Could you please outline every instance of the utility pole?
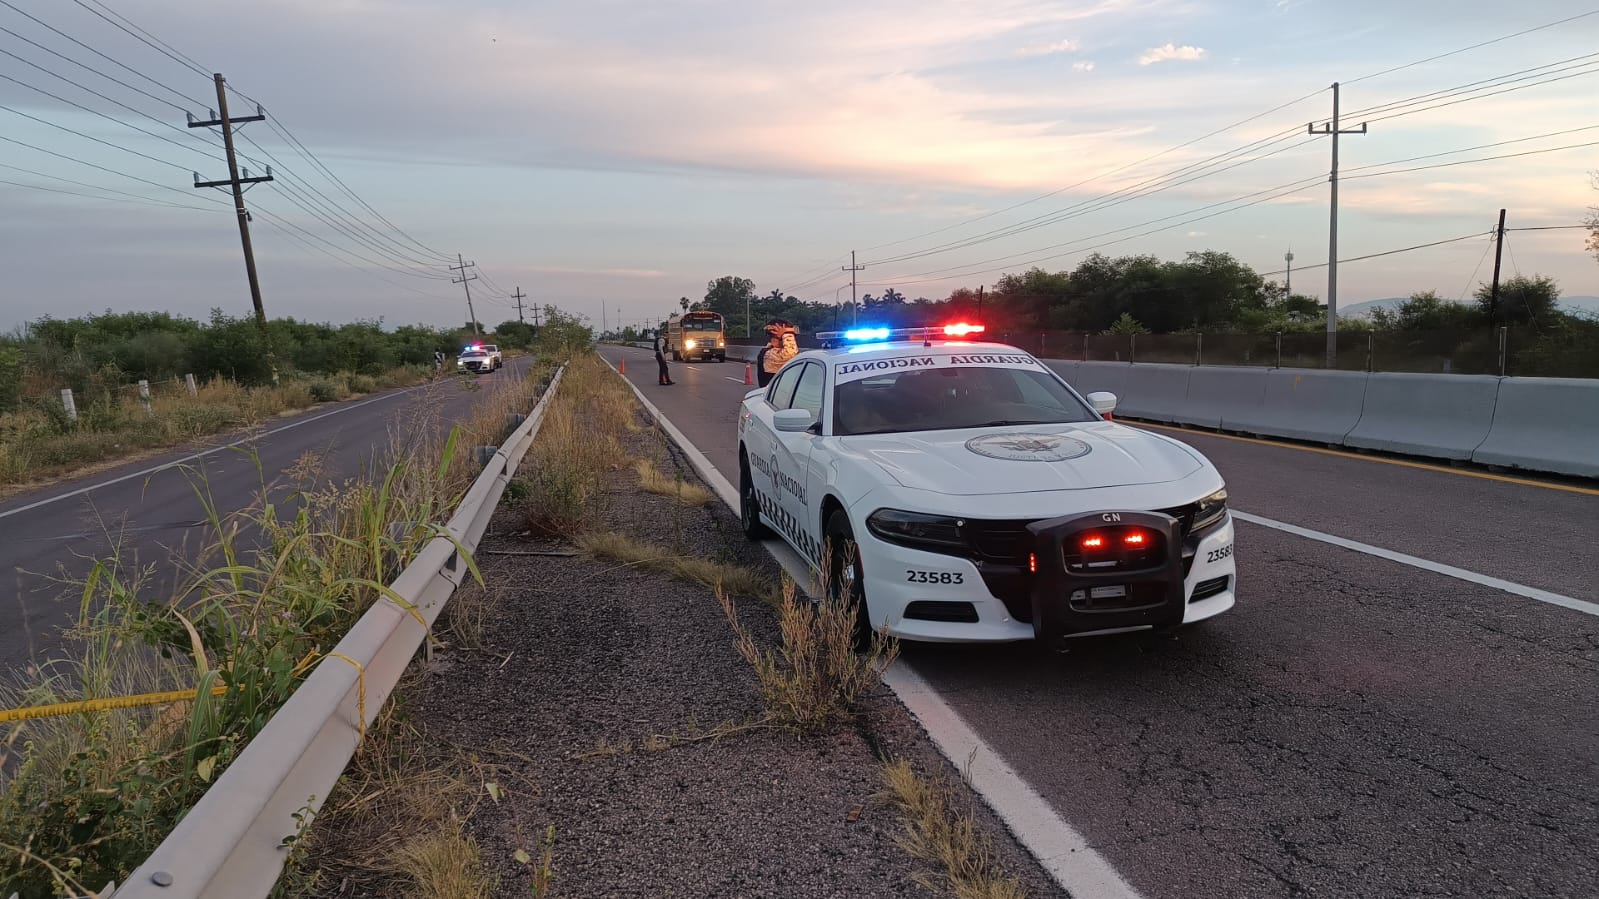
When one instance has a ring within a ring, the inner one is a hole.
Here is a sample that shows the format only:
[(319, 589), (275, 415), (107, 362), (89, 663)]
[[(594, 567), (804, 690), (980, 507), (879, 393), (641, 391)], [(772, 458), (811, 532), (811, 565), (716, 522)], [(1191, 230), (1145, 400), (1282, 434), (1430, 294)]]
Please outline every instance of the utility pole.
[(515, 292), (512, 296), (517, 301), (518, 315), (519, 323), (526, 323), (523, 314), (522, 300), (527, 296), (521, 292), (518, 284)]
[(229, 116), (225, 80), (221, 73), (215, 73), (214, 80), (219, 112), (211, 111), (211, 119), (197, 122), (191, 114), (186, 114), (189, 128), (221, 126), (229, 175), (227, 180), (213, 181), (202, 181), (198, 173), (194, 173), (194, 187), (199, 188), (218, 188), (224, 185), (231, 186), (256, 321), (262, 337), (263, 344), (273, 383), (278, 383), (279, 377), (269, 329), (266, 320), (249, 227), (250, 216), (246, 208), (243, 195), (248, 186), (274, 180), (269, 165), (264, 176), (251, 177), (246, 169), (240, 176), (234, 140), (234, 125), (265, 120), (264, 111), (257, 105), (257, 115), (235, 118)]
[(1497, 311), (1500, 288), (1501, 263), (1506, 231), (1505, 226), (1506, 210), (1502, 208), (1499, 212), (1498, 224), (1495, 231), (1496, 235), (1495, 263), (1493, 273), (1490, 300), (1489, 318), (1491, 327), (1497, 324)]
[(464, 289), (469, 312), (469, 319), (475, 336), (481, 336), (481, 331), (478, 324), (470, 295), (469, 282), (477, 279), (478, 275), (467, 275), (468, 269), (475, 267), (475, 263), (465, 263), (463, 257), (458, 253), (458, 265), (447, 267), (452, 271), (461, 271), (461, 278), (452, 278), (452, 283), (461, 283)]
[(856, 252), (852, 250), (851, 255), (851, 265), (840, 270), (847, 271), (851, 274), (852, 308), (853, 317), (852, 324), (858, 324), (858, 305), (856, 292), (857, 288), (856, 279), (856, 273), (864, 269), (864, 266), (856, 264)]
[(1333, 368), (1336, 360), (1337, 299), (1336, 295), (1337, 273), (1338, 201), (1338, 167), (1339, 135), (1344, 134), (1367, 134), (1367, 123), (1363, 122), (1358, 129), (1341, 129), (1340, 114), (1340, 86), (1336, 82), (1331, 85), (1333, 100), (1333, 112), (1330, 124), (1318, 128), (1313, 122), (1308, 125), (1308, 133), (1314, 135), (1329, 135), (1331, 139), (1330, 195), (1331, 199), (1330, 212), (1327, 305), (1327, 368)]
[(1284, 257), (1286, 265), (1285, 294), (1290, 297), (1292, 296), (1291, 281), (1292, 263), (1295, 257), (1291, 250), (1286, 252)]

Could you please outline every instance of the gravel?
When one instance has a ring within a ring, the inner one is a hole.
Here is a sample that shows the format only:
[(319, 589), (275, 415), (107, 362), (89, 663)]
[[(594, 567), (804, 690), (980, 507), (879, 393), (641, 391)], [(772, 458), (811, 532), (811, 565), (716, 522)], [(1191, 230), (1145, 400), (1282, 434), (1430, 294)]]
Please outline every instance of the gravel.
[[(935, 895), (915, 879), (930, 868), (896, 843), (903, 826), (896, 809), (880, 798), (882, 758), (908, 758), (922, 773), (954, 783), (994, 843), (998, 862), (1036, 897), (1064, 895), (969, 790), (886, 687), (869, 698), (856, 726), (809, 738), (763, 727), (714, 738), (705, 735), (720, 724), (755, 721), (763, 712), (755, 674), (737, 653), (722, 609), (707, 589), (662, 575), (587, 557), (493, 555), (492, 550), (556, 549), (524, 538), (520, 514), (508, 502), (495, 516), (478, 558), (499, 599), (477, 650), (444, 648), (406, 703), (414, 722), (429, 734), (510, 766), (506, 793), (499, 803), (481, 803), (468, 823), (502, 896), (530, 896), (531, 869), (514, 858), (519, 847), (537, 859), (546, 827), (554, 826), (552, 897), (882, 897)], [(779, 571), (765, 551), (743, 540), (736, 518), (719, 503), (699, 509), (638, 490), (636, 475), (624, 467), (605, 510), (606, 526), (678, 551), (759, 567), (776, 579)], [(630, 439), (629, 453), (698, 484), (698, 478), (657, 431), (645, 428)], [(768, 646), (777, 642), (775, 613), (759, 599), (743, 598), (738, 613), (746, 625)], [(689, 738), (664, 747), (657, 737)]]

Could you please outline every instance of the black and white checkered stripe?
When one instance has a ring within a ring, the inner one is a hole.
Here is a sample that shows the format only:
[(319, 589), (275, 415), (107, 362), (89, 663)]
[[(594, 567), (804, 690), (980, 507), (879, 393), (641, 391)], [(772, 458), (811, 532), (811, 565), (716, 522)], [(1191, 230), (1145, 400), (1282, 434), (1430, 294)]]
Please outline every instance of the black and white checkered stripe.
[(763, 517), (776, 529), (782, 533), (814, 564), (819, 564), (823, 554), (823, 541), (814, 535), (797, 519), (785, 509), (771, 496), (757, 489), (756, 493)]

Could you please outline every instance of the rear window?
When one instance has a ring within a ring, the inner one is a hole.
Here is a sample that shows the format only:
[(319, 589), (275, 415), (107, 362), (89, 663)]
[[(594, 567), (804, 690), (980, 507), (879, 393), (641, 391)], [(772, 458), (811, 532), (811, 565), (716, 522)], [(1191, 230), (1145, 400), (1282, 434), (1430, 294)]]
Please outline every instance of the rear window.
[(1054, 375), (1040, 367), (1011, 367), (963, 365), (885, 371), (839, 384), (835, 392), (834, 433), (839, 436), (1037, 424), (1091, 422), (1101, 418)]

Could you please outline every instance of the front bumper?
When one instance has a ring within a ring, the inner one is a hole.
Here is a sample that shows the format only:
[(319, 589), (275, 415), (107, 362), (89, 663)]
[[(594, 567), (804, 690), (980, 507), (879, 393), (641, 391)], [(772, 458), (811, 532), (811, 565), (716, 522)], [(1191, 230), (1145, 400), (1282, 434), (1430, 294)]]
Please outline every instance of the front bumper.
[(457, 365), (458, 370), (464, 371), (483, 372), (491, 371), (493, 367), (492, 359), (474, 359), (472, 360), (458, 360)]
[[(1236, 567), (1233, 556), (1234, 529), (1230, 516), (1193, 538), (1170, 541), (1161, 572), (1142, 575), (1140, 591), (1160, 590), (1160, 603), (1129, 602), (1130, 610), (1108, 602), (1103, 609), (1090, 609), (1091, 603), (1071, 603), (1075, 591), (1130, 584), (1130, 577), (1095, 579), (1050, 577), (1046, 561), (1060, 556), (1040, 554), (1040, 572), (995, 577), (990, 562), (914, 549), (880, 540), (861, 524), (855, 528), (871, 625), (901, 639), (934, 642), (996, 642), (1088, 636), (1188, 624), (1228, 611), (1236, 602)], [(1004, 583), (1009, 602), (994, 591)], [(1035, 540), (1061, 539), (1062, 532)]]

